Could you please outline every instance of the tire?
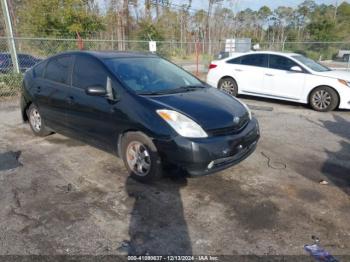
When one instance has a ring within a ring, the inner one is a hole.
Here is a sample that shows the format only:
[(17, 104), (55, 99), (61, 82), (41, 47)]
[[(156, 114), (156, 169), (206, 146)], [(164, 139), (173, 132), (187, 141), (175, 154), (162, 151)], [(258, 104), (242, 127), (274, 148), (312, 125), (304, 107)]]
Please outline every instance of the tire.
[(218, 88), (224, 92), (232, 96), (237, 96), (238, 94), (238, 86), (236, 82), (233, 78), (229, 77), (224, 77), (219, 81)]
[(46, 126), (44, 121), (41, 116), (38, 108), (33, 104), (31, 104), (27, 110), (27, 115), (28, 119), (31, 129), (36, 136), (44, 137), (49, 135), (52, 133)]
[(141, 182), (148, 183), (159, 179), (162, 175), (162, 164), (157, 150), (154, 144), (150, 138), (141, 132), (128, 132), (122, 137), (121, 146), (121, 150), (122, 158), (127, 169), (129, 173), (132, 178)]
[(320, 86), (322, 87), (315, 88), (311, 93), (309, 99), (309, 103), (312, 108), (317, 111), (321, 112), (325, 112), (332, 111), (337, 108), (337, 107), (339, 103), (339, 99), (338, 95), (335, 90), (327, 86)]

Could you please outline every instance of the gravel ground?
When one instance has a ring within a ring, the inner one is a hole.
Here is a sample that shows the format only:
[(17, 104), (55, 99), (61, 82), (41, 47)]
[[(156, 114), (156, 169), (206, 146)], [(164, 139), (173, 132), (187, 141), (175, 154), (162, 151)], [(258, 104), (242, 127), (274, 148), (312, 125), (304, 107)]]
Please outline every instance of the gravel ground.
[[(303, 245), (311, 242), (311, 235), (317, 235), (326, 249), (335, 255), (350, 255), (350, 112), (340, 111), (328, 113), (317, 113), (301, 105), (243, 98), (260, 122), (262, 137), (255, 153), (237, 166), (216, 174), (199, 178), (187, 178), (180, 174), (172, 174), (151, 185), (140, 184), (129, 178), (121, 160), (110, 154), (75, 140), (56, 134), (43, 138), (34, 137), (28, 125), (21, 122), (18, 101), (0, 101), (0, 255), (54, 254), (83, 255), (130, 254), (212, 254), (297, 255), (304, 254)], [(328, 181), (327, 185), (320, 184), (321, 180)]]

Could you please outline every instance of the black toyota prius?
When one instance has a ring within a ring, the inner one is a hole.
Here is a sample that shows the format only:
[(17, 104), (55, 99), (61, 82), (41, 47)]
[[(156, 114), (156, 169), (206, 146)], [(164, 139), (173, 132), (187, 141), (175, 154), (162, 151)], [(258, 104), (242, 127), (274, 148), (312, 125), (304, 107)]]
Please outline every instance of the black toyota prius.
[(28, 121), (34, 134), (38, 136), (46, 136), (54, 132), (86, 141), (96, 141), (122, 158), (131, 176), (141, 181), (150, 181), (160, 177), (164, 166), (175, 166), (193, 176), (204, 175), (222, 170), (240, 162), (253, 152), (260, 136), (258, 122), (252, 116), (246, 105), (237, 99), (209, 86), (192, 75), (170, 62), (154, 54), (127, 52), (92, 52), (79, 51), (63, 53), (49, 58), (41, 62), (25, 73), (21, 101), (23, 121)]

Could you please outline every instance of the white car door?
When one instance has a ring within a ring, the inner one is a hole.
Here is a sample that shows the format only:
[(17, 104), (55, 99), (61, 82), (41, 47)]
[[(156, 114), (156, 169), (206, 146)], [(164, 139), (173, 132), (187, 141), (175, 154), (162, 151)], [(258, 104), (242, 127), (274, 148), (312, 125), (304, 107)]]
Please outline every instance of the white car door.
[(268, 58), (266, 54), (248, 54), (250, 55), (245, 55), (231, 60), (227, 62), (230, 66), (230, 70), (232, 70), (232, 73), (235, 77), (238, 87), (240, 93), (247, 93), (249, 94), (260, 93), (263, 87), (263, 81), (264, 71), (267, 66), (267, 58)]
[[(274, 55), (270, 54), (269, 57), (269, 68), (266, 69), (264, 73), (263, 82), (264, 87), (263, 88), (266, 95), (273, 96), (277, 98), (283, 99), (283, 98), (295, 100), (300, 100), (303, 93), (304, 85), (305, 84), (306, 72), (297, 63), (290, 59), (286, 57), (278, 55)], [(290, 69), (296, 66), (302, 70), (300, 72)]]

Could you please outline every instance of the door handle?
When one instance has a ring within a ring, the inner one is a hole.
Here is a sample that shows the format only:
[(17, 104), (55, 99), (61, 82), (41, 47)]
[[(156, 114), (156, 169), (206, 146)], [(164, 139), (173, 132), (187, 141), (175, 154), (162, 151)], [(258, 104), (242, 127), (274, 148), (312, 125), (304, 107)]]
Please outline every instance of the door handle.
[(241, 69), (235, 69), (235, 71), (240, 72), (244, 71)]
[(273, 74), (265, 73), (266, 76), (275, 76)]
[(67, 97), (66, 98), (66, 102), (71, 105), (75, 103), (74, 98), (73, 96), (69, 96)]

